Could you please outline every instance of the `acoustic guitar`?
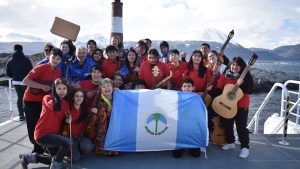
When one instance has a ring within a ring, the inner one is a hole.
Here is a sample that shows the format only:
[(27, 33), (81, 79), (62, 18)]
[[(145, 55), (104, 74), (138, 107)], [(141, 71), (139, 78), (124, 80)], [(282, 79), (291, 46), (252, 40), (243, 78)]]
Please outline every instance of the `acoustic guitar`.
[[(238, 84), (237, 83), (235, 84), (229, 84), (225, 85), (224, 89), (222, 94), (214, 99), (212, 103), (212, 106), (213, 110), (221, 116), (225, 118), (229, 119), (233, 118), (236, 114), (237, 112), (237, 102), (243, 97), (243, 93)], [(240, 76), (239, 79), (243, 80), (247, 73), (250, 69), (250, 65), (251, 67), (255, 62), (257, 60), (258, 56), (254, 53), (250, 59), (247, 66), (246, 67)]]
[[(50, 90), (49, 92), (45, 92), (41, 89), (30, 87), (29, 88), (30, 92), (33, 94), (39, 94), (43, 93), (46, 94), (52, 91)], [(45, 85), (50, 86), (48, 87), (52, 88), (52, 86), (54, 82), (55, 81), (50, 81), (42, 82), (38, 80), (35, 80), (35, 82)]]
[(225, 131), (221, 123), (220, 116), (216, 116), (216, 118), (215, 116), (213, 120), (214, 126), (214, 130), (211, 135), (211, 140), (216, 144), (217, 144), (221, 145), (226, 143), (226, 140)]
[[(197, 94), (200, 94), (207, 108), (211, 103), (212, 101), (212, 97), (207, 93), (209, 92), (208, 88), (206, 88), (204, 92), (200, 92)], [(218, 74), (218, 72), (220, 68), (220, 63), (216, 63), (215, 68), (213, 72), (213, 74), (209, 82), (208, 81), (207, 87), (208, 87), (212, 85), (214, 81), (214, 80)]]

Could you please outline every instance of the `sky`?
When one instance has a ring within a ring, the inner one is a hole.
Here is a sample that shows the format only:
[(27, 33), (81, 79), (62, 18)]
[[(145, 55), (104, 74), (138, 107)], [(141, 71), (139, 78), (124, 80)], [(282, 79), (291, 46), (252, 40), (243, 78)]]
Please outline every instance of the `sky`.
[[(218, 30), (227, 35), (233, 29), (235, 30), (234, 41), (247, 48), (254, 47), (270, 49), (286, 45), (294, 45), (300, 43), (300, 0), (121, 0), (123, 3), (123, 31), (124, 41), (137, 41), (143, 38), (149, 38), (153, 40), (201, 40), (201, 34), (204, 30), (209, 28)], [(0, 39), (11, 33), (18, 33), (25, 35), (34, 36), (51, 41), (58, 37), (50, 33), (50, 29), (56, 16), (77, 24), (81, 26), (79, 36), (99, 34), (109, 39), (111, 28), (111, 0), (5, 0), (0, 0)]]

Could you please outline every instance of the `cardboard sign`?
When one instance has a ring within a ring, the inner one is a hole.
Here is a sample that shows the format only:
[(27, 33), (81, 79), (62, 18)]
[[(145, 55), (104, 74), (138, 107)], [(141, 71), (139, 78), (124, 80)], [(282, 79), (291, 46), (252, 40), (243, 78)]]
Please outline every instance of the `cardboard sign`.
[(77, 38), (80, 28), (80, 26), (65, 20), (58, 17), (55, 17), (55, 19), (51, 29), (50, 28), (50, 32), (54, 34), (69, 40), (71, 40), (75, 42)]

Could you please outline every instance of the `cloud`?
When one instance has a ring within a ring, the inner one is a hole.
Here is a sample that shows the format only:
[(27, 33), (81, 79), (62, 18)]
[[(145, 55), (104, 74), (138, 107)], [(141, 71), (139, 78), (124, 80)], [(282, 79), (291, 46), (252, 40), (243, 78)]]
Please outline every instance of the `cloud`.
[[(272, 49), (279, 46), (300, 43), (299, 32), (300, 34), (300, 18), (298, 17), (300, 13), (300, 8), (298, 0), (275, 1), (271, 0), (245, 0), (241, 2), (240, 0), (229, 0), (225, 1), (221, 0), (202, 1), (196, 0), (135, 0), (123, 1), (123, 22), (124, 40), (137, 40), (147, 37), (154, 40), (201, 40), (201, 34), (205, 29), (210, 28), (216, 29), (226, 34), (233, 29), (235, 30), (234, 40), (242, 45), (246, 47), (259, 47)], [(37, 0), (21, 1), (23, 0), (2, 0), (0, 3), (0, 34), (19, 33), (51, 39), (57, 38), (49, 32), (55, 16), (57, 16), (80, 25), (81, 25), (80, 36), (88, 34), (100, 34), (108, 38), (110, 34), (111, 26), (111, 1), (103, 0), (76, 1), (70, 0), (53, 0), (49, 1)]]

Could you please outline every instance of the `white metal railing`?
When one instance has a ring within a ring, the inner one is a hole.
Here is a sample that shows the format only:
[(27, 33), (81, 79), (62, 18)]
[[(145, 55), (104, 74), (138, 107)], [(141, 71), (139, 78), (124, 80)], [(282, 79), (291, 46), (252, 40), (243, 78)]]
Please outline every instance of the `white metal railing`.
[[(288, 114), (295, 116), (295, 121), (296, 125), (299, 125), (300, 111), (300, 81), (291, 80), (287, 80), (284, 84), (280, 83), (275, 83), (262, 103), (249, 123), (247, 128), (249, 129), (253, 127), (254, 124), (254, 134), (258, 134), (258, 129), (260, 117), (260, 115), (265, 106), (271, 97), (274, 93), (275, 90), (280, 87), (282, 91), (281, 98), (281, 104), (280, 117), (284, 117), (286, 112), (287, 98), (291, 98), (289, 94), (293, 94), (297, 95), (297, 97), (296, 101), (294, 101), (290, 100), (291, 107), (289, 111), (290, 113)], [(290, 84), (294, 84), (298, 85), (299, 91), (297, 92), (288, 90), (286, 86)], [(284, 118), (283, 119), (283, 120), (274, 128), (273, 133), (280, 130), (284, 125)], [(292, 112), (296, 109), (296, 113)]]
[(3, 95), (7, 96), (5, 97), (2, 96), (0, 100), (1, 108), (1, 116), (6, 113), (7, 113), (7, 120), (0, 119), (0, 125), (6, 122), (14, 120), (13, 119), (13, 112), (16, 108), (13, 107), (13, 102), (17, 103), (16, 102), (16, 97), (13, 97), (13, 92), (14, 88), (12, 84), (12, 78), (6, 77), (1, 77), (0, 80), (0, 82), (8, 82), (8, 87), (4, 86), (0, 89), (0, 93)]

